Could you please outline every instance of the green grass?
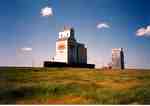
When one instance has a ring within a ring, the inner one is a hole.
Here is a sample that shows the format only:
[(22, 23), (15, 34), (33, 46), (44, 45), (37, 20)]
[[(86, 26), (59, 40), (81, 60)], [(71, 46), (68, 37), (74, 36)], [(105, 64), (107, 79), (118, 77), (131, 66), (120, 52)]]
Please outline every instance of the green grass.
[(125, 71), (117, 70), (108, 70), (92, 69), (88, 69), (56, 68), (13, 68), (0, 68), (0, 104), (150, 104), (150, 70), (123, 70)]

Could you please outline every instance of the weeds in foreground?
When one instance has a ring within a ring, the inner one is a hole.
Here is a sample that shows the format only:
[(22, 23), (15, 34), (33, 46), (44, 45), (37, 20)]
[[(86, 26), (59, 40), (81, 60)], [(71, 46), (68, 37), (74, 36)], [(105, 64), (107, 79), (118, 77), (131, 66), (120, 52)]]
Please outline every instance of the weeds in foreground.
[[(0, 79), (1, 83), (0, 88), (0, 104), (15, 104), (22, 100), (24, 104), (28, 103), (27, 101), (31, 101), (30, 103), (34, 102), (44, 104), (54, 103), (75, 104), (150, 104), (150, 72), (148, 71), (138, 72), (140, 71), (133, 70), (121, 72), (122, 71), (106, 71), (96, 70), (76, 69), (58, 69), (56, 68), (52, 69), (36, 68), (38, 69), (26, 68), (17, 68), (13, 69), (9, 68), (10, 69), (3, 69), (6, 71), (0, 71)], [(122, 87), (127, 85), (130, 87)]]

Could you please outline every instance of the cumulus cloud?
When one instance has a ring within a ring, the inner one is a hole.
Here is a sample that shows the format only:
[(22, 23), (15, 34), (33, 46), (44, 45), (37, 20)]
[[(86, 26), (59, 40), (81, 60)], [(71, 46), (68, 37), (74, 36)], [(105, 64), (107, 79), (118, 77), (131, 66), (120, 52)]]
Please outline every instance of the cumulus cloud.
[(46, 17), (51, 16), (53, 15), (53, 9), (52, 8), (47, 6), (47, 7), (42, 8), (41, 11), (41, 15), (44, 17), (48, 16)]
[(21, 48), (21, 51), (26, 52), (31, 52), (32, 50), (33, 49), (29, 47), (28, 47)]
[(100, 29), (107, 28), (105, 29), (110, 28), (110, 27), (111, 26), (106, 23), (99, 23), (98, 25), (97, 23), (97, 28)]
[(138, 29), (136, 33), (137, 36), (150, 36), (150, 24), (149, 26), (141, 28)]

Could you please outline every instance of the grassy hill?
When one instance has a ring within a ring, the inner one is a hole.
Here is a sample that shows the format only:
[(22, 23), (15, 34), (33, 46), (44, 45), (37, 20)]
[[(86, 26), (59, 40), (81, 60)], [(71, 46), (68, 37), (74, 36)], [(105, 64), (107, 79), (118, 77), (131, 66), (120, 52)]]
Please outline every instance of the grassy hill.
[(150, 104), (150, 70), (126, 70), (122, 71), (118, 70), (111, 70), (89, 69), (81, 69), (61, 68), (0, 68), (0, 104)]

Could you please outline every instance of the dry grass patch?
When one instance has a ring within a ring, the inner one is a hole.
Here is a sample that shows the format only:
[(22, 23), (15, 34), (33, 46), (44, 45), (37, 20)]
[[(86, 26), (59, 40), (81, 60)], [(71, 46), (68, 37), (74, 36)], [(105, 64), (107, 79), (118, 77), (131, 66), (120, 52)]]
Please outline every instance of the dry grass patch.
[(102, 87), (111, 88), (114, 90), (122, 90), (120, 91), (129, 90), (130, 88), (134, 88), (134, 87), (142, 85), (142, 82), (133, 80), (129, 81), (123, 81), (117, 82), (110, 80), (106, 80), (104, 81), (97, 81), (96, 84)]

